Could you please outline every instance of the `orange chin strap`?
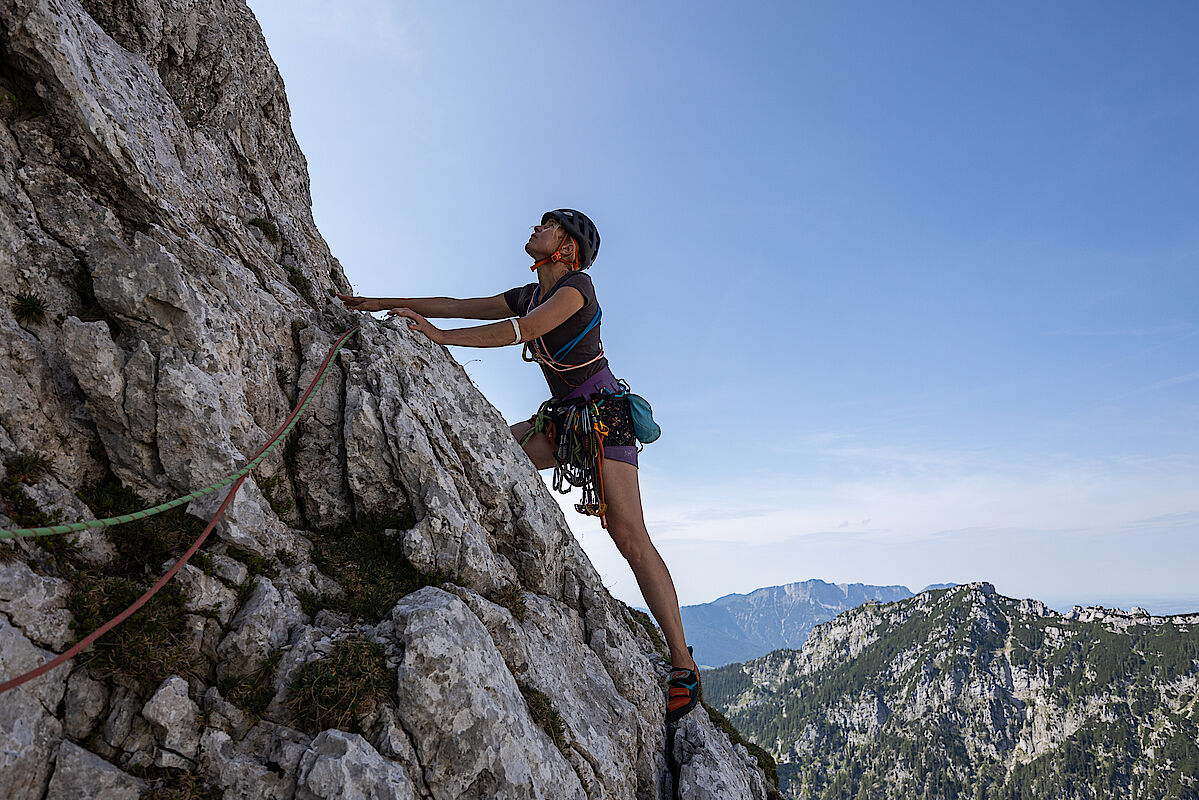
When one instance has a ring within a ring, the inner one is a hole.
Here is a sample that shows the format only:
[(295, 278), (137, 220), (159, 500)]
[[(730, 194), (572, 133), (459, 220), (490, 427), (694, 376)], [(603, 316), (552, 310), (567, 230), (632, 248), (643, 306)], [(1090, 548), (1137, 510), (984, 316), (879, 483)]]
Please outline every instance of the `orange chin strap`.
[(569, 241), (574, 241), (568, 234), (564, 232), (556, 250), (551, 256), (537, 261), (530, 267), (531, 271), (536, 271), (539, 267), (549, 263), (564, 263), (573, 271), (580, 269), (579, 254), (579, 247), (577, 242), (574, 242), (575, 246), (575, 253), (573, 261), (565, 261), (561, 251), (564, 245)]

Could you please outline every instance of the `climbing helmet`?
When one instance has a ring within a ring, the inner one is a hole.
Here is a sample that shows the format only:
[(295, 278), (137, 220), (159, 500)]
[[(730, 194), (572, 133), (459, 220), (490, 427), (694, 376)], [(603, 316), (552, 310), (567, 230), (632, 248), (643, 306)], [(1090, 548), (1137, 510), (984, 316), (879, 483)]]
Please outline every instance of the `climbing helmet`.
[(543, 225), (551, 218), (557, 221), (576, 242), (579, 249), (579, 269), (586, 269), (593, 263), (598, 253), (600, 242), (600, 237), (594, 223), (585, 215), (577, 210), (569, 209), (558, 209), (544, 213), (541, 221)]

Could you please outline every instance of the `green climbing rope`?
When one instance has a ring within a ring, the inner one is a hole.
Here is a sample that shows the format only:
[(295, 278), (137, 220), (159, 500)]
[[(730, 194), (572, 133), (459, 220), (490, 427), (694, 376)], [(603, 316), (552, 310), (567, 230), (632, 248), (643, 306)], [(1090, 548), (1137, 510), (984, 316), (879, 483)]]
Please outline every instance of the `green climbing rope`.
[[(115, 526), (143, 519), (167, 511), (228, 486), (249, 473), (281, 442), (297, 423), (325, 378), (326, 372), (323, 368), (321, 373), (306, 398), (297, 409), (291, 420), (270, 445), (240, 470), (206, 487), (156, 506), (120, 516), (40, 527), (8, 529), (0, 530), (0, 540), (22, 537), (26, 538), (78, 532)], [(326, 362), (326, 366), (349, 338), (349, 334), (357, 332), (360, 328), (355, 328), (346, 333), (333, 349)]]

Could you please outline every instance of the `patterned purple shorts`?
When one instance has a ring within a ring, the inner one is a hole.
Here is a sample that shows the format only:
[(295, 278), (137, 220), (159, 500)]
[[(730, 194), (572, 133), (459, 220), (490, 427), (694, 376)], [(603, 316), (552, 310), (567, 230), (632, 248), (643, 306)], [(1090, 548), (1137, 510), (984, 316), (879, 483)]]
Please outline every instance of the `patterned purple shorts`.
[[(626, 397), (614, 397), (604, 393), (622, 392), (623, 388), (606, 366), (564, 398), (568, 400), (587, 397), (603, 401), (599, 404), (600, 418), (608, 430), (604, 446), (604, 458), (619, 461), (638, 467), (638, 450), (629, 402)], [(561, 426), (555, 419), (555, 426), (561, 430)]]

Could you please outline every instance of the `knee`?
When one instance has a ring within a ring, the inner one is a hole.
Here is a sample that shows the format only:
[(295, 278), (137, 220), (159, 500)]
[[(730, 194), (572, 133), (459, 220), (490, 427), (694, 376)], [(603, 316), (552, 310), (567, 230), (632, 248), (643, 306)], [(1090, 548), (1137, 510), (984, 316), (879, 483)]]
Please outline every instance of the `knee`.
[(609, 533), (618, 550), (634, 570), (640, 565), (646, 556), (644, 541), (647, 537), (637, 536), (638, 531), (631, 530), (626, 526), (609, 523)]

